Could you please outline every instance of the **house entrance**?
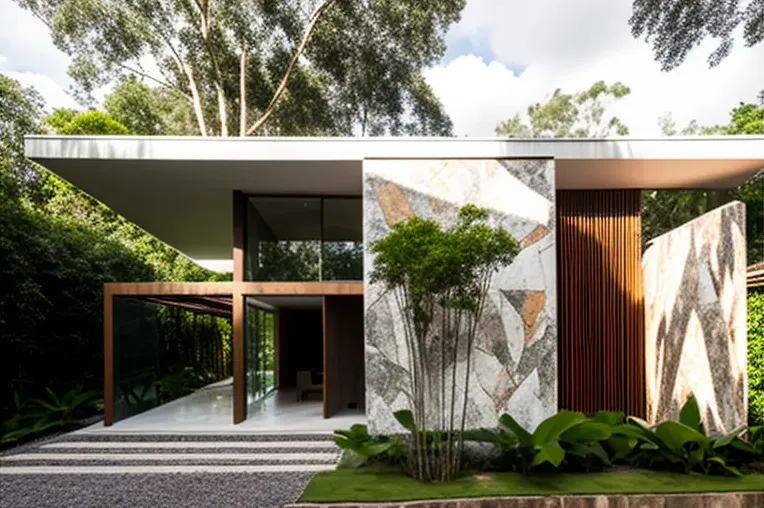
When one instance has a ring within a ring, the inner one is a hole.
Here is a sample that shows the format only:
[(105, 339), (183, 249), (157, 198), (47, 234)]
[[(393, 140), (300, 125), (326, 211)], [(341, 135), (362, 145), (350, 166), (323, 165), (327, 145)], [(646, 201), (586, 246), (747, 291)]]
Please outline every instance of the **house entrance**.
[(243, 426), (264, 426), (286, 420), (316, 421), (333, 417), (362, 418), (364, 413), (363, 309), (361, 296), (258, 296), (246, 296), (247, 406), (247, 418)]

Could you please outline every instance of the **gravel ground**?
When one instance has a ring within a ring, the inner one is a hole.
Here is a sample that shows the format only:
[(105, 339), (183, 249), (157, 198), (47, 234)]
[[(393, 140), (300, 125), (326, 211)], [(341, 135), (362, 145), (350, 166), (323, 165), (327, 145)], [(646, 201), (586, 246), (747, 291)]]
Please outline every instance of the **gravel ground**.
[(5, 508), (177, 508), (278, 508), (297, 499), (311, 478), (313, 473), (280, 473), (276, 474), (172, 474), (144, 475), (140, 474), (120, 475), (0, 475), (0, 507)]
[[(173, 508), (178, 507), (201, 508), (278, 508), (297, 499), (314, 473), (310, 472), (281, 472), (277, 473), (181, 473), (159, 474), (0, 474), (0, 508)], [(173, 455), (179, 453), (336, 453), (339, 457), (339, 452), (330, 435), (146, 435), (111, 435), (66, 434), (51, 436), (0, 452), (0, 461), (4, 456), (22, 453), (74, 453), (117, 454), (146, 453), (166, 455), (167, 459), (151, 461), (73, 460), (43, 460), (1, 461), (0, 467), (41, 466), (75, 466), (79, 465), (118, 466), (205, 464), (221, 465), (298, 464), (305, 465), (332, 462), (325, 459), (318, 460), (258, 461), (222, 459), (212, 460), (198, 459), (190, 460), (174, 459)], [(212, 441), (219, 443), (218, 447), (201, 449), (181, 447), (173, 449), (160, 448), (44, 449), (40, 445), (57, 441), (76, 442), (152, 442), (161, 441), (182, 442)], [(254, 450), (226, 447), (226, 441), (259, 441), (268, 443), (267, 447)], [(312, 448), (279, 448), (279, 441), (304, 441), (322, 441), (320, 446)]]

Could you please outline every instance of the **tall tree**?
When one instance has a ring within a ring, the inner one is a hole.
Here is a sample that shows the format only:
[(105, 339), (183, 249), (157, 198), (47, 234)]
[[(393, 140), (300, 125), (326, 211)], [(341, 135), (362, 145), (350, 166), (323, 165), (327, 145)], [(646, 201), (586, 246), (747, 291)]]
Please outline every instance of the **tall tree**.
[(435, 2), (409, 0), (144, 0), (15, 0), (49, 25), (54, 43), (74, 58), (70, 71), (85, 98), (96, 87), (128, 74), (138, 75), (184, 97), (193, 110), (199, 135), (307, 134), (400, 133), (445, 135), (451, 133), (451, 124), (429, 86), (425, 82), (420, 71), (445, 53), (444, 34), (447, 27), (458, 20), (466, 0), (442, 0)]
[(104, 102), (104, 108), (111, 117), (122, 124), (132, 133), (138, 135), (193, 135), (197, 133), (195, 125), (194, 113), (190, 103), (178, 91), (162, 87), (152, 87), (132, 75), (121, 77), (111, 93), (106, 96)]
[(709, 67), (716, 66), (729, 55), (734, 45), (734, 35), (737, 28), (742, 24), (744, 44), (751, 47), (764, 41), (764, 0), (634, 0), (632, 16), (629, 21), (634, 38), (645, 38), (646, 42), (651, 43), (655, 57), (665, 71), (672, 70), (683, 62), (690, 51), (709, 37), (719, 41), (718, 47), (708, 56)]
[(43, 99), (35, 89), (24, 87), (17, 81), (0, 73), (0, 200), (25, 196), (30, 197), (39, 197), (40, 178), (32, 165), (24, 156), (24, 135), (42, 132), (41, 118), (43, 110)]
[[(760, 172), (747, 182), (735, 189), (717, 191), (709, 190), (660, 190), (644, 191), (642, 195), (642, 209), (643, 239), (646, 241), (673, 229), (724, 203), (734, 199), (742, 201), (746, 204), (747, 255), (749, 264), (764, 260), (764, 172)], [(679, 132), (683, 135), (719, 135), (764, 134), (764, 89), (759, 93), (757, 103), (741, 103), (730, 112), (730, 123), (726, 125), (701, 126), (694, 119), (682, 131), (677, 131), (676, 125), (669, 114), (659, 120), (664, 136), (673, 136)]]
[(612, 135), (628, 135), (628, 129), (619, 118), (613, 116), (606, 120), (605, 113), (610, 104), (630, 94), (630, 88), (618, 81), (609, 86), (603, 81), (598, 81), (588, 89), (577, 93), (567, 94), (558, 89), (544, 102), (530, 105), (527, 111), (529, 123), (525, 123), (519, 114), (499, 124), (495, 129), (496, 135), (517, 138), (551, 138), (574, 137), (578, 138), (605, 137)]
[[(39, 206), (40, 210), (51, 215), (58, 217), (60, 221), (72, 224), (76, 227), (83, 227), (107, 241), (121, 245), (152, 269), (156, 280), (184, 280), (188, 281), (217, 280), (225, 280), (229, 275), (219, 274), (206, 270), (101, 203), (67, 182), (46, 171), (43, 190), (47, 198)], [(44, 123), (57, 134), (125, 135), (133, 133), (127, 127), (104, 112), (94, 110), (82, 112), (65, 109), (57, 109), (43, 119)], [(132, 116), (125, 114), (124, 118), (131, 124), (138, 124), (143, 116)], [(110, 102), (114, 95), (106, 96), (106, 102)]]

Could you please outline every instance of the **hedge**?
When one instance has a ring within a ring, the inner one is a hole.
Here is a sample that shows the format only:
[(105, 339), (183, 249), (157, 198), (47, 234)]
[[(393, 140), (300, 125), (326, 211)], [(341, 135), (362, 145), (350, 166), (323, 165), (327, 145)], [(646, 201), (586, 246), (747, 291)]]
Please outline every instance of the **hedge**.
[(749, 425), (764, 425), (764, 287), (749, 290), (747, 299), (748, 357), (748, 385), (749, 409), (748, 413)]

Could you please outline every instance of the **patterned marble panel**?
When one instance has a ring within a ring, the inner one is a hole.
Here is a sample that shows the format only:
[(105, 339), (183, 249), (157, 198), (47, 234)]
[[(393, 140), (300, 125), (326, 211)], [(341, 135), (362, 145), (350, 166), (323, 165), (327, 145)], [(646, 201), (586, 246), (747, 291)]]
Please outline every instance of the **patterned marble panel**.
[(734, 202), (710, 212), (654, 240), (644, 254), (642, 266), (645, 289), (646, 328), (647, 416), (650, 423), (678, 417), (680, 407), (690, 393), (694, 392), (709, 430), (728, 431), (747, 421), (746, 335), (746, 265), (745, 204)]
[[(474, 353), (471, 358), (471, 377), (467, 392), (467, 427), (495, 425), (499, 414), (508, 411), (522, 423), (532, 428), (557, 410), (554, 162), (549, 160), (375, 160), (364, 162), (365, 303), (366, 367), (366, 410), (371, 432), (388, 433), (402, 430), (392, 416), (393, 411), (411, 407), (408, 397), (410, 386), (407, 352), (402, 319), (392, 296), (384, 294), (382, 287), (368, 281), (374, 258), (367, 247), (388, 233), (393, 224), (412, 215), (435, 219), (445, 226), (455, 223), (459, 208), (468, 203), (489, 209), (489, 225), (505, 227), (521, 244), (522, 250), (511, 265), (501, 269), (493, 278), (485, 311), (479, 324)], [(466, 368), (466, 356), (448, 367), (463, 376)]]

